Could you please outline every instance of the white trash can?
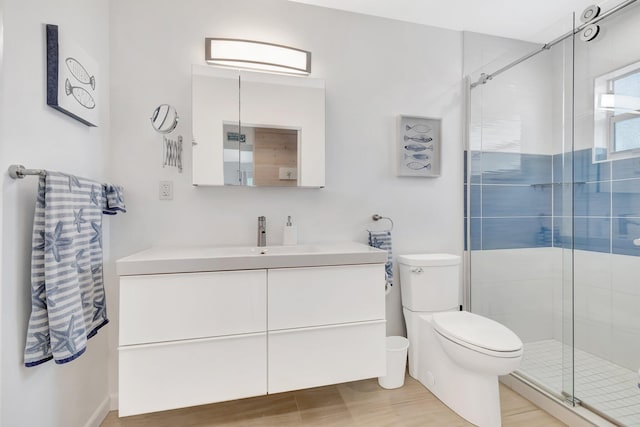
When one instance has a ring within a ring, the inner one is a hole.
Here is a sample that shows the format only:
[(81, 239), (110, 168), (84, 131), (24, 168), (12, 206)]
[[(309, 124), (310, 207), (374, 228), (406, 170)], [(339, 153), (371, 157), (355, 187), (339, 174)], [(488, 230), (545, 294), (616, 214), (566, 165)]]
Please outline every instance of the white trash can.
[(387, 375), (383, 377), (379, 377), (378, 382), (380, 386), (386, 389), (393, 389), (401, 387), (404, 385), (407, 356), (407, 352), (409, 345), (409, 341), (407, 338), (400, 336), (390, 336), (386, 338), (386, 359)]

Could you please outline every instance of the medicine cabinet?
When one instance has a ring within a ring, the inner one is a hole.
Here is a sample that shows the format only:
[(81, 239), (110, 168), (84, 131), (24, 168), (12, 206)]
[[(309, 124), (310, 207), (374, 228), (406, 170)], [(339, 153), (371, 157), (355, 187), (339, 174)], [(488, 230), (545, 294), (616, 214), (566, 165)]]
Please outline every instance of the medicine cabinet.
[(325, 96), (324, 81), (319, 79), (243, 71), (207, 66), (193, 65), (192, 73), (193, 158), (193, 185), (325, 187)]

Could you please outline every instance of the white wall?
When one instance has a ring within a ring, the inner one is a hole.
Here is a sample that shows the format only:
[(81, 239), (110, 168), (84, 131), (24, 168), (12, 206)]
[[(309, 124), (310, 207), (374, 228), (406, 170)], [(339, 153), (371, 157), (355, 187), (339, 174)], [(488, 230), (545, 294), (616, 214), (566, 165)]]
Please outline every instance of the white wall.
[[(6, 172), (9, 163), (21, 163), (28, 167), (58, 170), (98, 179), (104, 179), (105, 152), (108, 148), (109, 106), (108, 0), (55, 0), (4, 0), (4, 58), (0, 87), (4, 92), (0, 98), (0, 170), (2, 174), (2, 256), (0, 263), (2, 282), (0, 287), (1, 399), (0, 425), (7, 427), (35, 426), (72, 427), (88, 425), (97, 408), (106, 403), (107, 387), (108, 330), (114, 326), (109, 326), (89, 341), (87, 353), (68, 365), (56, 365), (51, 361), (34, 368), (24, 368), (23, 355), (28, 317), (30, 313), (30, 256), (31, 232), (37, 177), (16, 181), (9, 178)], [(45, 23), (58, 24), (61, 30), (70, 35), (100, 63), (100, 77), (97, 88), (102, 100), (100, 127), (91, 129), (47, 106), (46, 99)]]
[[(118, 296), (113, 260), (154, 245), (255, 245), (257, 216), (267, 216), (269, 244), (280, 244), (287, 214), (297, 222), (300, 243), (350, 240), (366, 242), (366, 228), (380, 226), (369, 219), (374, 212), (391, 217), (395, 223), (394, 236), (395, 254), (429, 250), (462, 253), (462, 150), (460, 134), (461, 33), (275, 0), (255, 1), (190, 0), (175, 2), (111, 0), (111, 142), (110, 177), (125, 185), (128, 211), (112, 228), (112, 255), (107, 266), (111, 318), (115, 320), (114, 302)], [(182, 118), (176, 132), (191, 141), (190, 64), (204, 64), (204, 38), (208, 36), (255, 39), (299, 47), (313, 52), (313, 77), (326, 79), (326, 189), (191, 187), (191, 146), (185, 146), (183, 175), (173, 169), (161, 167), (161, 136), (152, 130), (148, 118), (159, 103), (173, 103)], [(399, 113), (443, 118), (443, 175), (437, 179), (399, 178), (394, 175), (394, 145), (395, 119)], [(398, 285), (387, 299), (388, 334), (404, 334)], [(174, 201), (158, 201), (158, 180), (174, 180)], [(117, 390), (115, 355), (117, 331), (112, 327), (111, 391)]]

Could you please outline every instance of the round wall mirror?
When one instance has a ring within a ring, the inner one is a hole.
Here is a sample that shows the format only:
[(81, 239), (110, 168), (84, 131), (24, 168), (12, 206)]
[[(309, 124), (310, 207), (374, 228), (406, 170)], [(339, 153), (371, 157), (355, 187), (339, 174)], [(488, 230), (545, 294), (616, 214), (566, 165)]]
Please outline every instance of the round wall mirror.
[(150, 119), (153, 127), (157, 132), (165, 134), (172, 132), (176, 127), (178, 125), (179, 117), (175, 108), (168, 104), (162, 104), (155, 109)]

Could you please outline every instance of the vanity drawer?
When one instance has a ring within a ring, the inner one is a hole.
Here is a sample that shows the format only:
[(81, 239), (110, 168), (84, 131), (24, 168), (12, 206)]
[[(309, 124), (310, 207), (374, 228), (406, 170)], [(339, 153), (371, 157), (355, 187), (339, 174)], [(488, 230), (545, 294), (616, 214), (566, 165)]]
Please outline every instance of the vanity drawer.
[(267, 394), (266, 333), (186, 341), (181, 342), (119, 347), (119, 416), (126, 416)]
[(120, 317), (119, 342), (121, 346), (127, 345), (180, 340), (266, 331), (266, 270), (239, 271), (133, 276), (120, 277)]
[(386, 374), (386, 352), (385, 347), (386, 321), (378, 321), (269, 332), (268, 361), (268, 392), (274, 393), (321, 386), (382, 376)]
[(274, 330), (313, 326), (317, 326), (368, 320), (385, 319), (385, 295), (384, 290), (385, 280), (383, 264), (357, 265), (278, 269), (273, 269), (268, 271), (268, 297), (269, 301), (268, 318), (269, 330)]

